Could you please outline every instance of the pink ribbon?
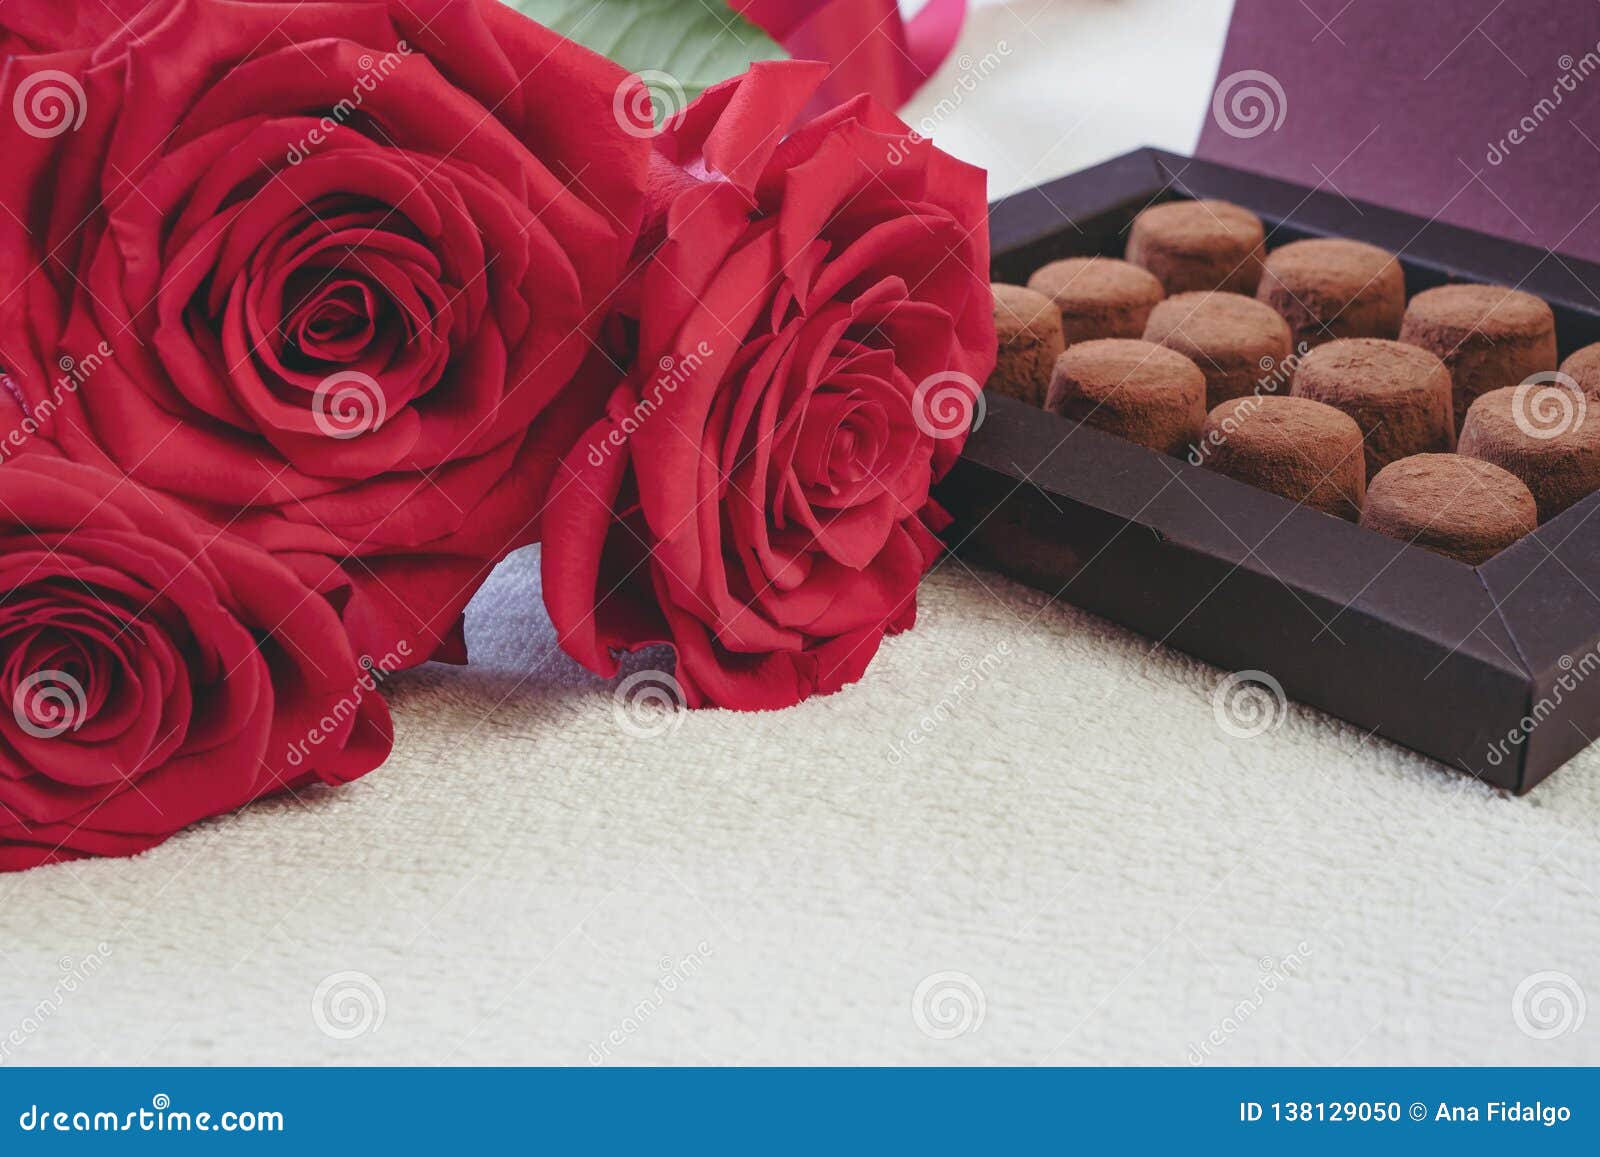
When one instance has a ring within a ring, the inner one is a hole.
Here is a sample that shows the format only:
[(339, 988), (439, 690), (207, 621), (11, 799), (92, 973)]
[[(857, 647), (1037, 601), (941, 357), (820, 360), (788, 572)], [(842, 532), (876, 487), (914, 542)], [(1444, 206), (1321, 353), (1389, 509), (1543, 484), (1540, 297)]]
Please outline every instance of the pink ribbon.
[(897, 0), (731, 0), (732, 6), (782, 44), (793, 58), (823, 60), (832, 68), (809, 109), (813, 113), (841, 103), (865, 91), (892, 109), (899, 109), (949, 56), (959, 35), (967, 9), (967, 0), (930, 0), (916, 16), (908, 21), (901, 16)]

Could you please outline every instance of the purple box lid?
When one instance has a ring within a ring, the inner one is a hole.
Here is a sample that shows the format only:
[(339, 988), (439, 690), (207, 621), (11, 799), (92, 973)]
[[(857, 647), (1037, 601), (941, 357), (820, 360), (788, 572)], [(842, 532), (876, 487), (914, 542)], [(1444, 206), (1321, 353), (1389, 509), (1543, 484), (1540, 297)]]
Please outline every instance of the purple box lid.
[(1237, 0), (1214, 94), (1197, 155), (1592, 261), (1600, 261), (1600, 4), (1575, 0), (1429, 0), (1385, 4), (1345, 0)]

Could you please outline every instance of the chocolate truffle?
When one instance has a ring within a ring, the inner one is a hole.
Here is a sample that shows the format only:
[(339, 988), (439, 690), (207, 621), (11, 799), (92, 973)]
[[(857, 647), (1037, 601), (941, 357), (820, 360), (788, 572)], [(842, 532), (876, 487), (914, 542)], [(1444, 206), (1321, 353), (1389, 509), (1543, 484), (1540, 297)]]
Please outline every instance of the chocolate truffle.
[(1571, 377), (1591, 401), (1600, 400), (1600, 343), (1595, 343), (1575, 351), (1560, 365), (1560, 372)]
[(1139, 213), (1132, 223), (1125, 255), (1127, 260), (1154, 273), (1168, 294), (1196, 291), (1220, 290), (1253, 294), (1260, 279), (1264, 244), (1264, 229), (1259, 217), (1242, 207), (1221, 200), (1177, 200), (1152, 206)]
[(1337, 338), (1366, 337), (1394, 339), (1399, 332), (1405, 307), (1404, 273), (1395, 256), (1376, 246), (1344, 239), (1318, 238), (1289, 243), (1273, 251), (1266, 259), (1257, 297), (1277, 310), (1291, 325), (1297, 350), (1302, 342), (1309, 348)]
[(1362, 526), (1473, 565), (1480, 564), (1535, 529), (1538, 520), (1535, 500), (1525, 485), (1512, 474), (1486, 461), (1452, 453), (1427, 453), (1391, 462), (1370, 480), (1360, 522)]
[(1279, 372), (1291, 352), (1289, 326), (1272, 308), (1250, 297), (1226, 292), (1176, 294), (1153, 309), (1143, 338), (1182, 353), (1199, 365), (1207, 380), (1207, 410), (1225, 401), (1257, 392), (1278, 393), (1283, 382)]
[(1052, 299), (1060, 311), (1064, 335), (1068, 344), (1106, 338), (1140, 338), (1151, 310), (1164, 296), (1161, 284), (1149, 271), (1120, 259), (1094, 256), (1059, 260), (1038, 269), (1029, 280), (1028, 287)]
[(1396, 341), (1362, 338), (1337, 340), (1315, 348), (1295, 368), (1290, 393), (1331, 405), (1352, 417), (1365, 435), (1364, 453), (1368, 480), (1389, 464), (1415, 454), (1453, 451), (1455, 444), (1451, 376), (1441, 361), (1424, 349)]
[(1400, 340), (1429, 349), (1445, 363), (1453, 378), (1456, 422), (1460, 425), (1474, 400), (1490, 391), (1519, 384), (1533, 374), (1556, 370), (1557, 356), (1553, 314), (1547, 304), (1538, 298), (1516, 290), (1486, 285), (1460, 284), (1429, 289), (1413, 298), (1405, 313)]
[(1518, 477), (1534, 495), (1541, 523), (1555, 517), (1600, 487), (1600, 405), (1556, 383), (1528, 384), (1498, 388), (1480, 396), (1470, 406), (1460, 436), (1459, 453), (1494, 463)]
[(1361, 432), (1353, 419), (1333, 407), (1305, 398), (1277, 395), (1258, 395), (1226, 401), (1208, 414), (1199, 446), (1203, 465), (1220, 473), (1329, 514), (1352, 520), (1358, 518), (1364, 497), (1365, 474)]
[(1104, 339), (1071, 345), (1056, 361), (1046, 408), (1163, 453), (1183, 454), (1198, 436), (1205, 416), (1205, 377), (1189, 358), (1154, 343), (1127, 339)]
[(998, 346), (997, 362), (986, 388), (1038, 406), (1044, 403), (1055, 361), (1065, 348), (1060, 316), (1049, 299), (1027, 288), (997, 283), (992, 285)]

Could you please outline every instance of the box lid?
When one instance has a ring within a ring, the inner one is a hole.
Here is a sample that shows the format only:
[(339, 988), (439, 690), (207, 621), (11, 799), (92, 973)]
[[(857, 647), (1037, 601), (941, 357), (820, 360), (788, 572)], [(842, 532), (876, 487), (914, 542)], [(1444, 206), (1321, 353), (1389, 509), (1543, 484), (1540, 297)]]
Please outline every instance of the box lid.
[(1554, 0), (1414, 0), (1401, 4), (1351, 4), (1344, 0), (1237, 0), (1208, 117), (1196, 153), (1204, 157), (1562, 253), (1600, 260), (1600, 5)]

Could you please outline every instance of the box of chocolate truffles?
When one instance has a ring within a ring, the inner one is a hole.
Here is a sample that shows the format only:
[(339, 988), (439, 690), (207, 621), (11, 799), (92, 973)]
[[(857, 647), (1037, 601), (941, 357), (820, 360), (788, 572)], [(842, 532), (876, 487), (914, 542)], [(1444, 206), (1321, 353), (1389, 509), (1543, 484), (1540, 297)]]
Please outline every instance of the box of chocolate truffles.
[(1142, 149), (990, 207), (998, 364), (985, 392), (985, 417), (937, 497), (955, 517), (946, 538), (959, 554), (1361, 727), (1502, 789), (1525, 793), (1600, 732), (1600, 655), (1600, 385), (1600, 267), (1508, 241), (1209, 162)]

